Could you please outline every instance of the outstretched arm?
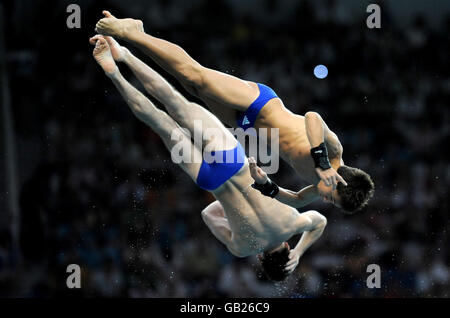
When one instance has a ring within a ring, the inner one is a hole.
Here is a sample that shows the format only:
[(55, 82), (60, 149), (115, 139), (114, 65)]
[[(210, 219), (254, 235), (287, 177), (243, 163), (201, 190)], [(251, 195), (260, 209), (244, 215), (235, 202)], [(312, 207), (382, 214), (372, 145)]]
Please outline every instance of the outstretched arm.
[(301, 214), (300, 215), (297, 220), (298, 233), (303, 233), (300, 239), (295, 248), (290, 251), (289, 257), (290, 259), (286, 265), (285, 269), (290, 273), (294, 271), (298, 264), (300, 258), (310, 246), (318, 240), (322, 234), (327, 223), (326, 217), (316, 211), (308, 211)]
[(275, 198), (280, 202), (295, 208), (300, 208), (305, 206), (311, 203), (320, 198), (316, 186), (311, 185), (304, 188), (297, 192), (286, 189), (279, 187), (279, 192)]
[[(269, 185), (267, 189), (259, 189), (263, 194), (268, 195), (272, 197), (285, 204), (295, 208), (299, 208), (307, 205), (320, 198), (318, 191), (316, 186), (311, 185), (297, 192), (282, 188), (283, 187), (276, 186), (271, 189)], [(255, 182), (264, 188), (268, 184), (272, 184), (266, 173), (259, 167), (256, 165), (256, 161), (253, 157), (249, 158), (250, 170), (251, 175)], [(270, 192), (270, 190), (276, 190), (272, 195)]]

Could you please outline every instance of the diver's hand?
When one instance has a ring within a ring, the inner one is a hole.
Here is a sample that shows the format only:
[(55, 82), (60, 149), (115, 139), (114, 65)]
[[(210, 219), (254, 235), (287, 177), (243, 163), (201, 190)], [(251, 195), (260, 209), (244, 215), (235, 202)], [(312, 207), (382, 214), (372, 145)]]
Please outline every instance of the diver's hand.
[(269, 179), (266, 172), (264, 172), (261, 168), (257, 166), (256, 161), (253, 157), (251, 157), (247, 160), (249, 161), (250, 172), (252, 177), (258, 185), (259, 184), (265, 184)]
[(315, 169), (317, 173), (320, 178), (324, 183), (327, 186), (332, 186), (332, 190), (336, 189), (338, 182), (342, 182), (346, 187), (348, 185), (347, 184), (345, 180), (337, 173), (337, 171), (332, 168), (331, 168), (324, 170), (319, 167), (316, 167)]
[(290, 259), (287, 263), (285, 267), (285, 271), (289, 274), (290, 274), (294, 271), (297, 266), (299, 262), (300, 254), (300, 252), (295, 249), (292, 249), (289, 254), (289, 259)]

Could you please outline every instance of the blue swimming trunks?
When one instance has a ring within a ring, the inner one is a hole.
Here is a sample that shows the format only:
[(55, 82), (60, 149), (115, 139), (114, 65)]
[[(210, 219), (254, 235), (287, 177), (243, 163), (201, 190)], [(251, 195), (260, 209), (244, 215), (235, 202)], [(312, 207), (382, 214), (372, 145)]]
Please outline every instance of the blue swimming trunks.
[(221, 158), (221, 162), (214, 161), (210, 164), (203, 159), (196, 181), (197, 185), (203, 189), (210, 191), (215, 190), (236, 174), (244, 164), (246, 159), (245, 152), (239, 142), (238, 145), (233, 149), (222, 151), (214, 151), (210, 154), (216, 158)]
[(258, 115), (260, 111), (267, 103), (270, 100), (278, 97), (276, 93), (269, 87), (265, 85), (258, 83), (258, 88), (259, 86), (260, 93), (256, 100), (251, 104), (245, 112), (237, 112), (237, 126), (242, 128), (245, 130), (250, 127), (254, 127), (255, 122)]

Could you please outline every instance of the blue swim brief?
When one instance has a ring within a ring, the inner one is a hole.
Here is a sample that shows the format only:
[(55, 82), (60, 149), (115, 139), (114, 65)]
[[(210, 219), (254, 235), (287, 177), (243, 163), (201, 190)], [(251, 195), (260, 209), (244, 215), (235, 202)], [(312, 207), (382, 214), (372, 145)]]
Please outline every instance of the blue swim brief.
[(226, 182), (238, 172), (244, 164), (246, 159), (245, 152), (239, 142), (235, 148), (228, 150), (211, 152), (211, 156), (215, 158), (221, 157), (221, 162), (212, 161), (214, 162), (208, 163), (203, 159), (196, 181), (198, 186), (205, 190), (211, 191), (216, 189)]
[(237, 126), (242, 128), (245, 130), (250, 127), (254, 127), (255, 122), (258, 115), (261, 110), (267, 103), (270, 100), (278, 97), (276, 93), (269, 87), (263, 84), (257, 83), (258, 87), (259, 87), (260, 93), (256, 100), (249, 106), (245, 112), (237, 112)]

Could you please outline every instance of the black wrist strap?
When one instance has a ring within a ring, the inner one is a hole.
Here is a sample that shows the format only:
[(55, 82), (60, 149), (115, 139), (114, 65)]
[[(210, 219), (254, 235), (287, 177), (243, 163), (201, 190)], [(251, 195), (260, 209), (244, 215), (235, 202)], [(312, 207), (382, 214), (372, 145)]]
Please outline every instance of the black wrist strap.
[(263, 184), (253, 183), (251, 186), (255, 189), (259, 191), (264, 195), (273, 198), (279, 193), (279, 186), (274, 182), (269, 179), (266, 183)]
[(319, 167), (323, 170), (327, 170), (327, 169), (331, 168), (331, 165), (328, 158), (328, 154), (326, 146), (324, 142), (319, 145), (319, 146), (313, 148), (312, 147), (310, 152), (315, 164), (315, 167)]

